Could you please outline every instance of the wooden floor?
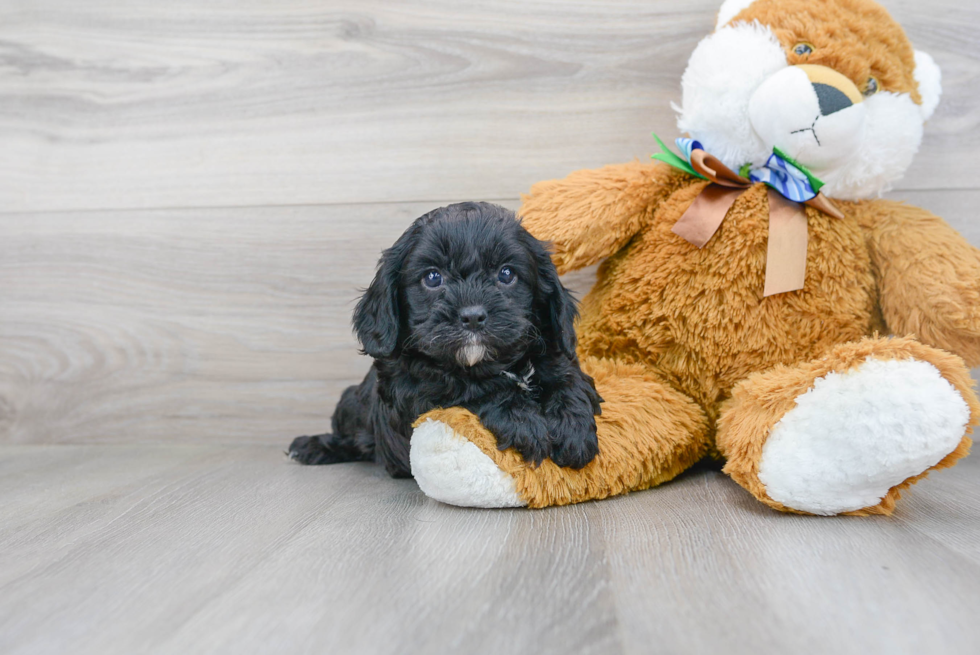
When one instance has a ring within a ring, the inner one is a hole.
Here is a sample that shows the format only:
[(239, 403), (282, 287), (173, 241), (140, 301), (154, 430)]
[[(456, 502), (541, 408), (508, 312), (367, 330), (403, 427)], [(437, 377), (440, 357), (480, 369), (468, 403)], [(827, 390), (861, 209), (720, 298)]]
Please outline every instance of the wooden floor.
[(123, 653), (563, 653), (980, 653), (980, 460), (973, 459), (914, 488), (893, 518), (802, 518), (771, 512), (719, 472), (699, 468), (656, 490), (565, 508), (490, 511), (453, 508), (425, 498), (411, 480), (393, 480), (369, 463), (307, 469), (287, 462), (277, 448), (264, 446), (28, 445), (0, 449), (0, 653)]
[[(650, 157), (654, 130), (668, 141), (676, 135), (674, 112), (686, 58), (711, 27), (720, 0), (487, 0), (476, 4), (442, 0), (287, 0), (206, 4), (197, 0), (0, 0), (0, 654), (285, 653), (930, 653), (980, 653), (980, 461), (975, 457), (920, 484), (889, 519), (814, 519), (771, 513), (719, 472), (702, 467), (659, 489), (602, 502), (541, 511), (472, 511), (427, 501), (412, 481), (394, 481), (368, 464), (304, 469), (281, 458), (290, 437), (324, 430), (340, 391), (368, 369), (348, 329), (353, 302), (371, 277), (377, 256), (417, 215), (450, 201), (493, 200), (514, 208), (532, 183), (586, 167)], [(970, 0), (884, 0), (918, 47), (931, 53), (943, 69), (944, 95), (909, 174), (888, 195), (937, 212), (979, 246), (980, 166), (980, 6)], [(589, 288), (592, 270), (566, 280), (581, 292)]]

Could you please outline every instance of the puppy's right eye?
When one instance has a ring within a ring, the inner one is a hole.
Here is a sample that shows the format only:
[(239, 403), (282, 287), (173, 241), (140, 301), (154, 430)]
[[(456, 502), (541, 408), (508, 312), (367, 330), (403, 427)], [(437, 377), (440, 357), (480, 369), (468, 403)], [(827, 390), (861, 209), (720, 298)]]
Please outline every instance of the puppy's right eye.
[(442, 275), (437, 270), (433, 270), (428, 272), (423, 276), (422, 281), (425, 286), (432, 289), (438, 288), (442, 285), (443, 281)]

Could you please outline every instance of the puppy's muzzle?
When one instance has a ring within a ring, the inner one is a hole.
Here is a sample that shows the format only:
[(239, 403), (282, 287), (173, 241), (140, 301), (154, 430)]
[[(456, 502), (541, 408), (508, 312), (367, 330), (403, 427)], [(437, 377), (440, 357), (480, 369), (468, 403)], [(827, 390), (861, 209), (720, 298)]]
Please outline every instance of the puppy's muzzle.
[(457, 354), (457, 360), (465, 366), (473, 366), (483, 360), (487, 354), (487, 350), (477, 335), (485, 326), (488, 315), (484, 305), (470, 305), (459, 310), (459, 319), (465, 330), (469, 331), (467, 342)]
[(478, 305), (475, 305), (462, 308), (459, 312), (460, 320), (464, 328), (468, 330), (475, 331), (481, 330), (485, 325), (487, 318), (487, 310), (482, 306)]

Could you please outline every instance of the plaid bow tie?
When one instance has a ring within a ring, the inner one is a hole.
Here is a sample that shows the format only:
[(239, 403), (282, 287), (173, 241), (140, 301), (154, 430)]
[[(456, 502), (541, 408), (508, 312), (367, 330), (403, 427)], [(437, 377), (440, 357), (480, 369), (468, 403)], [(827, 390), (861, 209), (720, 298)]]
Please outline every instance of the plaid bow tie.
[(663, 152), (654, 154), (653, 158), (710, 182), (674, 226), (673, 232), (701, 249), (717, 231), (727, 212), (737, 197), (755, 183), (765, 183), (769, 190), (769, 232), (764, 297), (804, 288), (808, 236), (805, 212), (800, 203), (805, 203), (836, 218), (844, 218), (839, 209), (819, 191), (824, 183), (776, 147), (762, 168), (743, 166), (740, 173), (735, 173), (716, 158), (706, 152), (698, 140), (679, 138), (676, 143), (684, 158), (670, 152), (660, 139), (654, 135)]

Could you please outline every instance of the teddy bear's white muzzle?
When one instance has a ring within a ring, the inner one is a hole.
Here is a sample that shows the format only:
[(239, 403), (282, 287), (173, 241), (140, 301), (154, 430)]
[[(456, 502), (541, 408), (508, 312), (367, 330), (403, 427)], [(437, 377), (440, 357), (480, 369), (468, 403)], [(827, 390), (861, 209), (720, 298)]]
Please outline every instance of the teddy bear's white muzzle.
[(851, 156), (855, 143), (860, 143), (860, 134), (864, 124), (865, 108), (857, 89), (849, 80), (825, 67), (788, 66), (772, 75), (756, 89), (749, 102), (749, 116), (753, 129), (768, 147), (776, 146), (797, 161), (817, 173), (837, 166)]

